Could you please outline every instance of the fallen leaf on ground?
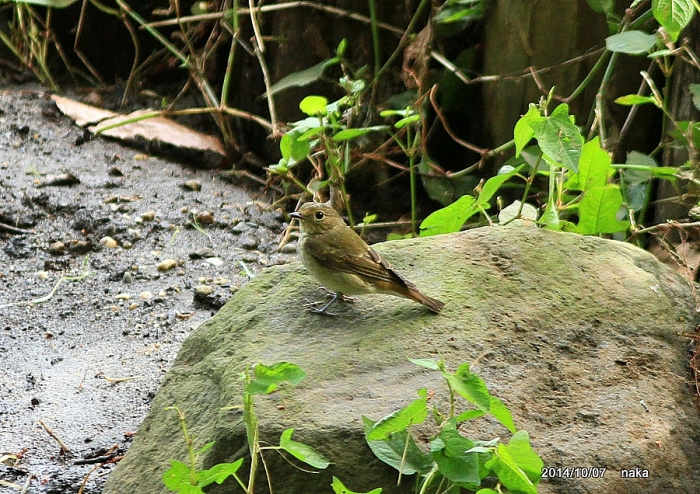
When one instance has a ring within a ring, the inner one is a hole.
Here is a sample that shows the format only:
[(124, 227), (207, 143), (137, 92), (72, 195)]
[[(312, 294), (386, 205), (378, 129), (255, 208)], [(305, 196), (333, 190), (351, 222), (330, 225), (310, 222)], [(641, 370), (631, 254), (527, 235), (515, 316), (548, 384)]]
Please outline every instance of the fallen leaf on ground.
[[(221, 142), (218, 138), (198, 132), (162, 116), (148, 117), (159, 113), (151, 110), (138, 110), (127, 115), (120, 114), (85, 104), (57, 95), (50, 96), (57, 105), (60, 111), (75, 121), (77, 125), (84, 127), (89, 125), (88, 130), (93, 133), (97, 133), (122, 140), (131, 140), (140, 137), (149, 141), (157, 141), (173, 145), (177, 147), (206, 151), (212, 151), (225, 157), (226, 153)], [(134, 119), (138, 120), (116, 127), (108, 128), (116, 124)]]

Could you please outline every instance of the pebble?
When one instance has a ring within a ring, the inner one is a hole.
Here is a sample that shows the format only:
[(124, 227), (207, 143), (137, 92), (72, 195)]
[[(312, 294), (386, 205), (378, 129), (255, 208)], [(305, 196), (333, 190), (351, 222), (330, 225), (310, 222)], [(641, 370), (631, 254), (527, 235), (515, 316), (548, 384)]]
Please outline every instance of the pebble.
[(254, 249), (258, 247), (258, 240), (253, 237), (249, 236), (246, 235), (241, 238), (240, 242), (240, 246), (246, 250), (250, 250)]
[(235, 234), (239, 234), (247, 231), (251, 229), (251, 227), (246, 223), (242, 221), (232, 227), (231, 232)]
[(127, 250), (133, 248), (133, 245), (131, 241), (126, 240), (126, 241), (123, 242), (122, 247)]
[(155, 218), (155, 211), (149, 211), (142, 213), (140, 216), (141, 220), (145, 222), (148, 221), (153, 221)]
[(209, 296), (214, 293), (214, 288), (210, 286), (206, 285), (198, 285), (193, 288), (195, 298), (200, 299), (205, 298)]
[(297, 252), (297, 244), (295, 243), (286, 243), (282, 248), (280, 252), (286, 254), (293, 254)]
[(195, 180), (191, 180), (182, 184), (181, 187), (187, 190), (194, 191), (201, 191), (202, 186), (200, 181)]
[(197, 222), (202, 225), (210, 225), (214, 223), (214, 216), (212, 212), (208, 211), (204, 211), (197, 213), (195, 217)]
[(212, 257), (205, 259), (205, 263), (206, 262), (214, 266), (220, 266), (224, 264), (224, 262), (221, 258), (217, 257)]
[(157, 264), (156, 267), (158, 271), (167, 271), (172, 269), (176, 267), (177, 265), (177, 261), (173, 259), (165, 259)]
[(117, 294), (115, 297), (116, 300), (129, 300), (131, 299), (131, 295), (128, 293), (119, 293), (121, 294)]
[(259, 261), (259, 257), (256, 253), (250, 252), (246, 252), (248, 253), (243, 253), (240, 258), (241, 261), (251, 263), (255, 263)]
[(92, 246), (90, 242), (86, 241), (77, 241), (71, 245), (69, 249), (71, 253), (78, 255), (82, 255), (87, 253), (92, 250)]
[(60, 241), (56, 241), (49, 245), (48, 252), (52, 255), (62, 255), (65, 253), (66, 245), (62, 242)]
[(198, 259), (214, 257), (217, 256), (211, 248), (204, 247), (196, 250), (188, 255), (192, 259)]
[(48, 272), (44, 271), (40, 271), (38, 272), (37, 273), (37, 277), (41, 280), (46, 280), (50, 277), (49, 276)]
[(147, 300), (153, 298), (153, 293), (149, 291), (144, 291), (139, 294), (139, 298), (143, 300)]
[(113, 238), (109, 236), (104, 236), (106, 237), (101, 238), (99, 242), (101, 246), (108, 248), (113, 249), (117, 247), (118, 245), (117, 241)]

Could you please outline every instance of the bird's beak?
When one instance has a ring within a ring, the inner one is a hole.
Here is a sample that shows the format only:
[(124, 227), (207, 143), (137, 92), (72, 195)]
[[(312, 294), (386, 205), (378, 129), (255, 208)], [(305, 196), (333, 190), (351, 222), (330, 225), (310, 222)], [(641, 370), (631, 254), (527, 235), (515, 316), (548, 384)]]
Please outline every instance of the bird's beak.
[(301, 215), (298, 211), (296, 211), (289, 214), (290, 218), (301, 219), (302, 216)]

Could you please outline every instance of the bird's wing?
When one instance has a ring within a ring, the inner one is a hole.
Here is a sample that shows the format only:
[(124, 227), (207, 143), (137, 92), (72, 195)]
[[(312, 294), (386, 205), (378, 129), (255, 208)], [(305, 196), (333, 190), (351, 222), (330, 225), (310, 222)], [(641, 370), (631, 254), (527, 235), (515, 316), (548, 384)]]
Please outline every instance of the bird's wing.
[(364, 276), (372, 279), (390, 282), (401, 282), (410, 288), (415, 288), (412, 284), (396, 273), (384, 259), (373, 249), (365, 244), (358, 236), (354, 245), (341, 249), (334, 245), (332, 246), (326, 245), (324, 249), (312, 249), (310, 253), (319, 264), (344, 272)]

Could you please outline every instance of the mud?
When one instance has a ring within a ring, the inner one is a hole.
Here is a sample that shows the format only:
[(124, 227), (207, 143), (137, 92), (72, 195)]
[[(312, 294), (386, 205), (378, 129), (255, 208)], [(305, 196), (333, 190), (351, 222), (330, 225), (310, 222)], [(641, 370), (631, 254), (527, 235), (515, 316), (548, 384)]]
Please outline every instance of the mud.
[(0, 371), (0, 492), (59, 493), (99, 493), (116, 460), (125, 452), (147, 411), (162, 379), (187, 335), (210, 316), (261, 268), (294, 260), (293, 245), (276, 252), (285, 224), (282, 212), (265, 212), (266, 200), (260, 192), (224, 181), (218, 173), (162, 159), (102, 138), (92, 138), (59, 113), (41, 89), (0, 91)]

